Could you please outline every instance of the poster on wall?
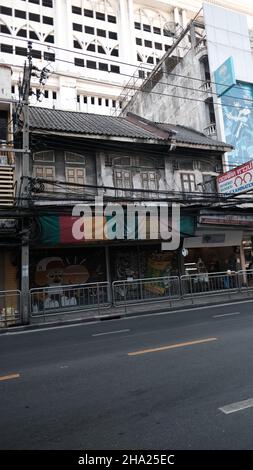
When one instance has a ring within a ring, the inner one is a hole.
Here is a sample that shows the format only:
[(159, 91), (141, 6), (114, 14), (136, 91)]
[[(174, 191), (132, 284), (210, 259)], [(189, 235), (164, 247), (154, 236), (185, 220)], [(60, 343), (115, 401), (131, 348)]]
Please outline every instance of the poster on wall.
[(225, 137), (227, 143), (234, 146), (234, 150), (228, 154), (228, 163), (233, 166), (238, 166), (252, 159), (253, 151), (253, 84), (237, 82), (237, 84), (223, 94), (221, 99), (224, 123)]

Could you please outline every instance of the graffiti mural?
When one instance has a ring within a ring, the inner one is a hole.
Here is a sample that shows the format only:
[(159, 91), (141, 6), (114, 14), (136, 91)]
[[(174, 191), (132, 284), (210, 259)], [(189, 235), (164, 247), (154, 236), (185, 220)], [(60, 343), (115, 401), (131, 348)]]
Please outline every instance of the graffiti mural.
[(237, 166), (249, 161), (253, 158), (253, 85), (244, 83), (236, 82), (238, 83), (224, 94), (221, 99), (223, 112), (226, 142), (234, 146), (236, 148), (231, 152), (229, 154), (229, 165)]

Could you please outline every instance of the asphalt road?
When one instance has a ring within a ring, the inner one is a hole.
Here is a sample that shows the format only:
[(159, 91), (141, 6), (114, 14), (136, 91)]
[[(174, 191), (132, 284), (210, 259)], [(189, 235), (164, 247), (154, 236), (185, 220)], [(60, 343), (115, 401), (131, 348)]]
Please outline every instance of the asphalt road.
[(42, 330), (0, 335), (0, 449), (102, 449), (253, 449), (253, 301), (165, 314), (159, 314)]

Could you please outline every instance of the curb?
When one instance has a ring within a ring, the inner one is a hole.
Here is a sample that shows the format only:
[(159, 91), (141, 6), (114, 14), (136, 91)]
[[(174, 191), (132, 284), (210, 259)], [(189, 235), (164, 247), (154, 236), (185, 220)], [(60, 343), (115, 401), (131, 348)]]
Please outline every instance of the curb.
[(249, 298), (245, 299), (229, 299), (223, 302), (219, 301), (209, 304), (205, 303), (186, 305), (181, 306), (169, 307), (161, 309), (148, 312), (141, 312), (137, 311), (120, 314), (115, 313), (114, 315), (105, 315), (100, 318), (96, 317), (86, 318), (82, 318), (70, 320), (59, 320), (54, 322), (33, 324), (17, 326), (6, 328), (0, 328), (0, 335), (7, 334), (11, 332), (19, 332), (33, 330), (40, 330), (54, 328), (60, 326), (76, 325), (81, 324), (87, 323), (102, 322), (106, 321), (113, 320), (135, 316), (144, 316), (147, 314), (154, 314), (167, 312), (172, 313), (179, 311), (186, 311), (195, 307), (199, 309), (200, 308), (209, 306), (210, 307), (218, 305), (225, 305), (231, 303), (238, 303), (248, 301), (252, 301), (253, 303), (253, 298)]

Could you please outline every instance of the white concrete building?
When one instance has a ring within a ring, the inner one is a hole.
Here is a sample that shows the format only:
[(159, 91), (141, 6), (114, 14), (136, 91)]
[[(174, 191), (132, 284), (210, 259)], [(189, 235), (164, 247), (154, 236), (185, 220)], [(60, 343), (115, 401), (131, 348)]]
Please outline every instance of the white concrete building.
[[(134, 88), (138, 87), (143, 79), (169, 48), (175, 39), (191, 18), (195, 16), (201, 6), (201, 0), (72, 0), (0, 0), (0, 62), (13, 66), (12, 85), (13, 96), (18, 96), (18, 84), (27, 51), (27, 41), (31, 39), (33, 46), (34, 64), (41, 69), (48, 64), (51, 73), (45, 85), (40, 87), (38, 78), (33, 76), (32, 87), (34, 94), (31, 98), (31, 104), (36, 104), (36, 90), (40, 89), (45, 94), (40, 97), (42, 106), (98, 113), (111, 114), (120, 107), (120, 96), (123, 86), (127, 85), (131, 76), (135, 74), (136, 81), (130, 83)], [(246, 4), (246, 0), (237, 5), (235, 1), (224, 0), (219, 3), (244, 10)]]

